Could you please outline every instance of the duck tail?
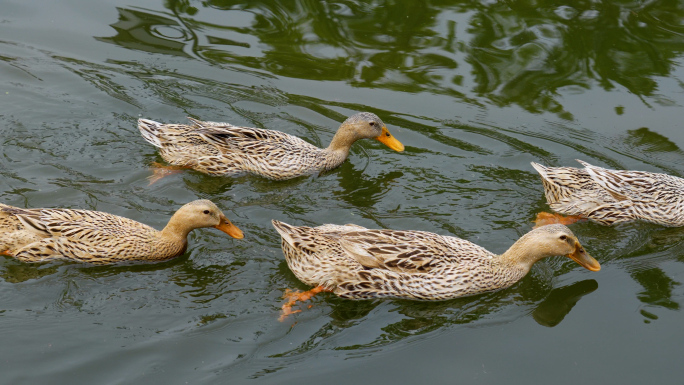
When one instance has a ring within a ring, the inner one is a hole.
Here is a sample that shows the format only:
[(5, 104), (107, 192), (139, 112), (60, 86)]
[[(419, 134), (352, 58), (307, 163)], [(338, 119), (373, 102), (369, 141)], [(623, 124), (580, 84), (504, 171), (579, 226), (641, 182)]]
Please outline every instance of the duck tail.
[(159, 148), (163, 147), (162, 146), (159, 137), (161, 133), (160, 127), (161, 129), (162, 124), (151, 120), (145, 119), (138, 119), (138, 127), (144, 139), (151, 144)]
[(276, 230), (285, 241), (289, 244), (293, 244), (294, 241), (290, 235), (293, 231), (295, 227), (286, 223), (278, 221), (273, 218), (272, 224)]
[(535, 170), (539, 173), (542, 178), (547, 179), (548, 179), (548, 174), (547, 172), (549, 168), (540, 164), (533, 162), (531, 162), (531, 164)]

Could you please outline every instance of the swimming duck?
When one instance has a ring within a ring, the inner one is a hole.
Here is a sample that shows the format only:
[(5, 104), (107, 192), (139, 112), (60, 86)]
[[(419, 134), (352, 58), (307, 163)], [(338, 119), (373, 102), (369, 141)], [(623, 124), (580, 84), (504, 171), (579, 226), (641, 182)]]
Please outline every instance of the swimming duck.
[(540, 227), (525, 234), (502, 255), (496, 255), (477, 245), (462, 239), (423, 231), (371, 230), (355, 225), (323, 225), (318, 227), (294, 226), (273, 219), (273, 225), (282, 238), (282, 249), (289, 267), (299, 280), (316, 288), (309, 292), (288, 295), (290, 301), (282, 307), (285, 315), (291, 313), (290, 307), (298, 300), (307, 300), (313, 293), (328, 291), (347, 299), (398, 298), (417, 300), (443, 300), (482, 293), (510, 287), (526, 275), (534, 263), (545, 257), (565, 255), (590, 271), (600, 271), (600, 264), (585, 251), (576, 237), (566, 226), (557, 224)]
[(350, 148), (355, 141), (366, 138), (374, 138), (394, 150), (403, 152), (404, 146), (390, 134), (385, 125), (376, 114), (366, 112), (362, 112), (351, 116), (343, 122), (327, 148), (321, 149), (310, 144), (299, 138), (279, 131), (236, 126), (227, 123), (205, 122), (189, 118), (192, 125), (174, 124), (162, 124), (148, 119), (139, 119), (138, 126), (141, 134), (151, 144), (159, 148), (162, 158), (174, 166), (192, 169), (212, 175), (233, 175), (246, 172), (252, 173), (276, 180), (284, 180), (306, 175), (316, 174), (338, 167), (347, 158)]
[[(609, 225), (636, 220), (642, 220), (666, 226), (684, 226), (684, 179), (660, 173), (638, 171), (612, 170), (594, 166), (588, 163), (578, 160), (585, 168), (559, 167), (546, 167), (533, 162), (532, 166), (538, 171), (541, 176), (546, 198), (551, 209), (562, 214), (573, 216), (569, 221), (585, 218), (604, 225)], [(538, 217), (538, 223), (547, 223), (544, 218), (553, 217), (553, 214), (541, 213)]]
[(161, 261), (173, 258), (184, 253), (187, 247), (187, 235), (194, 229), (205, 227), (214, 227), (235, 238), (243, 238), (243, 232), (232, 224), (215, 204), (207, 200), (196, 200), (183, 206), (172, 216), (167, 225), (161, 232), (151, 227), (133, 220), (107, 213), (97, 211), (62, 209), (26, 209), (0, 204), (0, 254), (13, 257), (23, 262), (39, 262), (60, 259), (97, 264), (106, 264), (130, 261)]

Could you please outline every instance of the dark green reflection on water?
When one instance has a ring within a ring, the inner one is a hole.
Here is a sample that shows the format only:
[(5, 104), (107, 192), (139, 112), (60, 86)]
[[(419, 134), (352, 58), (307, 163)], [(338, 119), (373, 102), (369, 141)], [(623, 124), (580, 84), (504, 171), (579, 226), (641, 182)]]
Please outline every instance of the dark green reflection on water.
[(679, 0), (646, 3), (609, 1), (597, 3), (580, 1), (560, 6), (554, 1), (504, 3), (498, 2), (479, 11), (472, 24), (472, 30), (475, 36), (471, 58), (480, 68), (477, 72), (480, 93), (493, 94), (491, 99), (501, 105), (515, 102), (532, 111), (556, 111), (569, 118), (554, 95), (554, 90), (568, 86), (589, 88), (594, 80), (606, 90), (614, 88), (616, 83), (639, 95), (652, 95), (657, 87), (653, 77), (667, 75), (673, 68), (673, 58), (684, 50), (681, 21), (684, 16), (684, 8)]
[[(176, 20), (156, 14), (133, 9), (128, 9), (118, 8), (119, 14), (119, 22), (111, 25), (118, 32), (117, 36), (105, 38), (98, 38), (99, 40), (119, 45), (126, 48), (169, 55), (184, 56), (189, 56), (183, 51), (186, 44), (186, 37)], [(167, 37), (154, 35), (154, 31), (159, 28), (167, 26), (180, 32), (180, 36), (179, 41), (174, 40)]]
[(18, 283), (33, 279), (37, 279), (57, 273), (61, 266), (54, 264), (46, 265), (41, 265), (27, 264), (12, 260), (6, 262), (0, 272), (0, 276), (5, 282)]
[(594, 279), (590, 279), (574, 283), (570, 285), (554, 289), (544, 301), (538, 305), (532, 314), (533, 318), (541, 325), (551, 327), (558, 325), (582, 297), (594, 291), (598, 288), (598, 284)]
[(637, 271), (632, 274), (633, 278), (643, 286), (645, 290), (637, 297), (644, 303), (656, 306), (664, 307), (673, 310), (679, 310), (680, 304), (672, 300), (672, 291), (675, 286), (681, 285), (681, 283), (674, 281), (670, 278), (659, 268), (653, 268), (647, 270)]
[[(112, 25), (118, 34), (100, 40), (132, 49), (186, 57), (190, 52), (203, 60), (222, 65), (236, 65), (259, 70), (264, 73), (303, 79), (344, 81), (359, 87), (382, 88), (403, 92), (423, 92), (447, 95), (472, 104), (480, 103), (466, 95), (473, 92), (500, 106), (516, 103), (531, 112), (547, 111), (572, 120), (556, 93), (563, 87), (589, 88), (596, 85), (608, 90), (620, 85), (636, 95), (656, 97), (657, 85), (654, 78), (668, 75), (674, 66), (673, 59), (684, 50), (683, 32), (684, 6), (677, 0), (652, 2), (577, 1), (563, 5), (553, 1), (497, 2), (488, 3), (445, 1), (420, 2), (324, 2), (302, 1), (280, 2), (208, 1), (199, 10), (185, 1), (168, 1), (163, 4), (170, 12), (167, 16), (150, 10), (118, 8), (120, 21)], [(463, 61), (472, 65), (475, 85), (468, 90), (458, 69)], [(201, 21), (201, 12), (225, 12), (228, 19), (221, 25)], [(249, 42), (257, 37), (259, 48)]]

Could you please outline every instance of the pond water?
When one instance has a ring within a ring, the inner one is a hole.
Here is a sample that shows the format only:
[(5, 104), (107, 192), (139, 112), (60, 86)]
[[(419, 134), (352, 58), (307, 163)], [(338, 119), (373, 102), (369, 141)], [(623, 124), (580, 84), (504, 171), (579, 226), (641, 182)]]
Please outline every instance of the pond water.
[[(347, 301), (325, 293), (310, 301), (311, 306), (281, 322), (277, 321), (286, 288), (307, 289), (286, 267), (271, 218), (298, 225), (353, 223), (371, 228), (414, 229), (462, 237), (500, 254), (531, 227), (536, 212), (549, 209), (531, 161), (553, 166), (576, 165), (575, 158), (606, 167), (684, 174), (682, 107), (684, 103), (684, 5), (679, 0), (571, 2), (341, 1), (331, 2), (58, 0), (49, 2), (4, 0), (0, 17), (0, 200), (19, 207), (91, 208), (124, 216), (161, 228), (180, 205), (198, 198), (212, 199), (246, 234), (240, 241), (209, 228), (193, 232), (186, 255), (165, 263), (98, 267), (62, 262), (28, 265), (0, 256), (0, 382), (10, 384), (67, 383), (129, 384), (302, 383), (484, 383), (682, 383), (684, 230), (635, 222), (610, 228), (590, 223), (573, 224), (571, 229), (603, 267), (599, 273), (588, 272), (566, 258), (551, 258), (536, 264), (530, 274), (508, 290), (438, 303), (387, 300)], [(342, 167), (322, 176), (275, 182), (253, 176), (213, 177), (190, 171), (169, 176), (149, 187), (150, 164), (162, 158), (138, 133), (136, 119), (143, 117), (165, 122), (184, 122), (187, 116), (284, 131), (325, 147), (345, 117), (361, 110), (377, 113), (407, 149), (399, 154), (374, 141), (357, 142)]]

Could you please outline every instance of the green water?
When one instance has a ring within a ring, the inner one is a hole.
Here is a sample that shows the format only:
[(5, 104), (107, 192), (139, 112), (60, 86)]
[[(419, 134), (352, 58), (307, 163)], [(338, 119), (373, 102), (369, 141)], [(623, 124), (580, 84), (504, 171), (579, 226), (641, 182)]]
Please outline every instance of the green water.
[[(511, 288), (495, 293), (437, 303), (401, 301), (345, 301), (326, 293), (311, 300), (313, 306), (279, 323), (278, 316), (285, 288), (307, 289), (287, 270), (271, 218), (299, 225), (355, 223), (370, 228), (416, 229), (463, 237), (499, 254), (531, 228), (535, 213), (548, 209), (532, 161), (554, 166), (574, 165), (577, 158), (601, 166), (684, 175), (682, 108), (684, 104), (684, 6), (680, 1), (458, 2), (334, 2), (57, 0), (50, 2), (6, 0), (0, 4), (0, 201), (17, 206), (97, 209), (124, 216), (161, 228), (180, 205), (198, 198), (213, 199), (247, 235), (239, 241), (209, 228), (193, 232), (188, 254), (167, 263), (97, 267), (59, 262), (31, 266), (0, 256), (0, 383), (166, 384), (431, 383), (485, 384), (678, 383), (682, 381), (684, 274), (684, 230), (637, 223), (608, 228), (585, 222), (571, 226), (587, 250), (603, 264), (600, 273), (588, 272), (564, 257), (539, 262), (528, 276)], [(256, 177), (220, 178), (189, 171), (148, 186), (149, 164), (162, 159), (139, 135), (135, 121), (141, 117), (167, 122), (183, 122), (186, 116), (285, 131), (325, 147), (341, 121), (358, 110), (376, 112), (407, 149), (399, 154), (372, 140), (356, 143), (345, 165), (321, 177), (274, 182)]]

